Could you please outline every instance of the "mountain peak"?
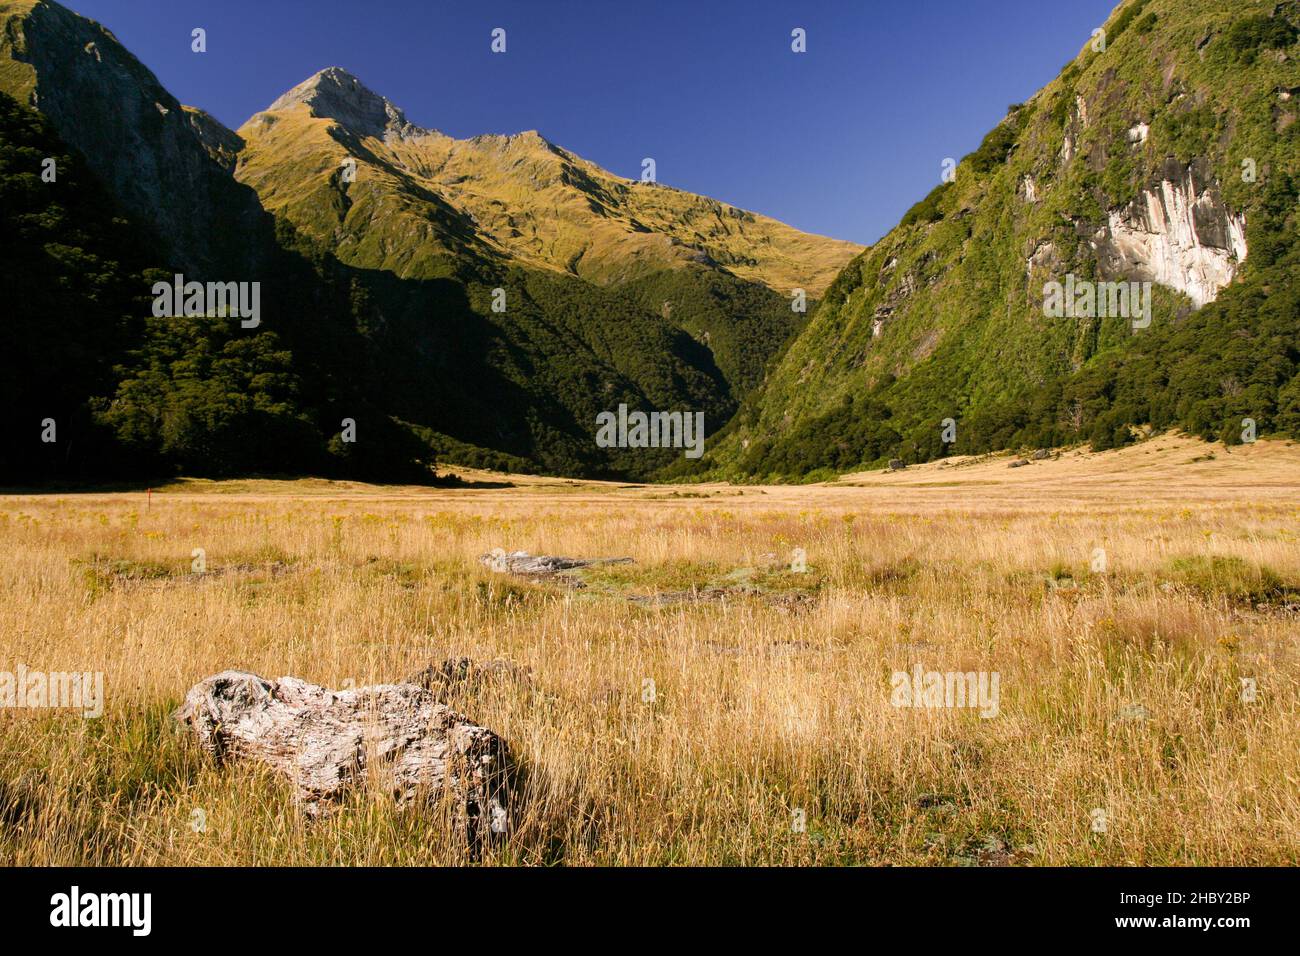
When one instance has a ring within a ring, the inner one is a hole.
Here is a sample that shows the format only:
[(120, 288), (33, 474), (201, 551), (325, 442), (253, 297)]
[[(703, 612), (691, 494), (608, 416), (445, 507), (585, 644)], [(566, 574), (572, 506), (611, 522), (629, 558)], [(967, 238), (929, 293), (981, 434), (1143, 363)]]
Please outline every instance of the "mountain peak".
[(385, 98), (367, 88), (358, 77), (343, 68), (331, 66), (316, 73), (284, 94), (272, 103), (267, 112), (276, 112), (305, 104), (314, 116), (335, 120), (354, 133), (383, 139), (391, 133), (401, 136), (422, 132), (410, 124), (402, 110)]

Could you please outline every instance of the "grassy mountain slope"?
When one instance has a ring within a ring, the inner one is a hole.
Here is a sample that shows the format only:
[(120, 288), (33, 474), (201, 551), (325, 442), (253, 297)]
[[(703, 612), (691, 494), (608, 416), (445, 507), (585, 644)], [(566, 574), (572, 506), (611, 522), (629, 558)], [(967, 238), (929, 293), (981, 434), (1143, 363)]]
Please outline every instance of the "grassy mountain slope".
[[(247, 143), (237, 176), (256, 188), (267, 208), (285, 215), (307, 234), (335, 243), (343, 261), (421, 277), (436, 269), (438, 257), (464, 255), (495, 258), (566, 272), (604, 285), (654, 272), (706, 263), (785, 294), (799, 286), (816, 298), (860, 246), (799, 232), (774, 220), (664, 185), (625, 180), (551, 143), (534, 130), (513, 136), (479, 136), (463, 141), (409, 124), (401, 110), (340, 68), (328, 68), (310, 78), (251, 119), (238, 131)], [(339, 168), (348, 157), (357, 160), (355, 182), (345, 182)]]
[[(14, 347), (0, 354), (0, 393), (22, 423), (16, 453), (5, 457), (0, 479), (19, 482), (155, 475), (177, 470), (192, 474), (317, 473), (392, 480), (416, 478), (436, 455), (501, 468), (599, 474), (643, 473), (661, 462), (614, 450), (594, 454), (586, 423), (611, 402), (658, 408), (685, 401), (719, 421), (734, 408), (706, 349), (647, 309), (576, 278), (509, 267), (503, 273), (419, 282), (347, 267), (281, 222), (274, 252), (255, 274), (264, 282), (263, 325), (248, 331), (227, 318), (152, 317), (150, 289), (173, 275), (164, 245), (124, 217), (120, 204), (43, 115), (0, 92), (0, 234), (9, 253), (0, 265), (5, 288), (26, 290), (10, 301), (8, 318)], [(508, 322), (489, 322), (491, 288), (499, 282), (510, 287), (517, 300)], [(354, 446), (336, 438), (344, 417), (356, 420), (360, 437)], [(56, 160), (57, 181), (41, 181), (42, 159)], [(55, 421), (56, 441), (41, 441), (45, 420)]]
[[(1130, 440), (1131, 426), (1182, 427), (1214, 439), (1240, 434), (1243, 417), (1255, 419), (1260, 432), (1296, 433), (1299, 423), (1296, 198), (1300, 156), (1296, 125), (1300, 12), (1295, 2), (1226, 5), (1208, 0), (1128, 0), (1108, 19), (1104, 51), (1091, 44), (1030, 102), (1016, 105), (947, 183), (914, 207), (895, 230), (845, 268), (764, 386), (741, 410), (706, 467), (725, 474), (804, 475), (819, 469), (841, 472), (896, 456), (912, 461), (997, 448), (1091, 440), (1101, 448)], [(1046, 282), (1080, 279), (1154, 281), (1151, 326), (1137, 329), (1124, 317), (1047, 318), (1043, 307)], [(942, 421), (956, 420), (956, 444), (941, 441)]]

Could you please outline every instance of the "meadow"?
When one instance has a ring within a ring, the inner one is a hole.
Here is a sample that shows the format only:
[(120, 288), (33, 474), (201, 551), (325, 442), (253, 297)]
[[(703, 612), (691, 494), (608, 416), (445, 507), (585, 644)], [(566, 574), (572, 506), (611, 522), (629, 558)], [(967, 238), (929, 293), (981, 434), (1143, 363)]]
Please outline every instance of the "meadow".
[[(400, 810), (366, 786), (321, 821), (299, 813), (286, 783), (253, 765), (215, 765), (169, 719), (189, 686), (228, 667), (342, 687), (394, 681), (449, 658), (511, 662), (479, 680), (449, 683), (447, 703), (506, 738), (518, 767), (513, 831), (472, 861), (493, 864), (1247, 865), (1296, 863), (1300, 843), (1300, 445), (1272, 441), (1230, 449), (1168, 436), (1107, 454), (1072, 452), (1012, 470), (1006, 457), (940, 463), (809, 486), (635, 485), (467, 474), (466, 488), (387, 487), (324, 481), (177, 481), (161, 489), (0, 497), (0, 669), (103, 671), (106, 705), (97, 720), (62, 710), (0, 709), (0, 863), (23, 865), (449, 864), (472, 860), (437, 807)], [(893, 674), (925, 671), (999, 674), (997, 715), (966, 707), (907, 708), (890, 699)], [(631, 556), (635, 563), (590, 569), (576, 585), (498, 574), (477, 559), (495, 548), (575, 556)]]

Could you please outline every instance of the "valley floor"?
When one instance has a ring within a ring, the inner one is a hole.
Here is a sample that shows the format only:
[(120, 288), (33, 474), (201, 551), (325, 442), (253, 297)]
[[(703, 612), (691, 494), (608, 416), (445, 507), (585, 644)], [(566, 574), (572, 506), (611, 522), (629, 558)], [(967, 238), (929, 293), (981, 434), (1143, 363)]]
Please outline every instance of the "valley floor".
[[(1270, 442), (1230, 449), (1170, 436), (1102, 455), (1074, 452), (1012, 469), (1006, 456), (866, 474), (808, 487), (652, 486), (467, 474), (466, 489), (394, 488), (322, 481), (180, 482), (146, 493), (0, 496), (0, 670), (104, 671), (105, 709), (97, 720), (60, 710), (0, 710), (0, 862), (23, 864), (437, 864), (467, 859), (439, 815), (394, 811), (382, 795), (363, 793), (320, 822), (307, 822), (280, 781), (247, 765), (213, 766), (168, 718), (190, 685), (227, 667), (303, 678), (332, 687), (395, 681), (444, 658), (508, 659), (520, 669), (450, 687), (449, 703), (507, 739), (522, 771), (513, 835), (483, 862), (531, 864), (1289, 864), (1300, 851), (1300, 445)], [(588, 570), (574, 583), (520, 580), (483, 567), (477, 556), (496, 548), (575, 556), (631, 556), (636, 563)], [(993, 706), (901, 707), (898, 687), (919, 672), (997, 674)]]

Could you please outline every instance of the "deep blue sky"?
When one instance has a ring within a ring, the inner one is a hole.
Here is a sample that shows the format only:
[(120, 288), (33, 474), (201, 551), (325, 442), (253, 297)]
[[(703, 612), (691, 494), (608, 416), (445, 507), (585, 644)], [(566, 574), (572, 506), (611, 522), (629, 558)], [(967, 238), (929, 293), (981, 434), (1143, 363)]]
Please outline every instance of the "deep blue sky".
[[(655, 157), (659, 181), (776, 217), (802, 229), (866, 243), (876, 240), (939, 181), (941, 160), (970, 153), (1011, 103), (1026, 100), (1081, 49), (1118, 0), (469, 0), (63, 0), (69, 7), (104, 24), (183, 102), (206, 109), (232, 128), (317, 70), (340, 65), (404, 109), (412, 122), (460, 137), (537, 129), (549, 139), (623, 176), (639, 176), (642, 157)], [(190, 32), (196, 25), (207, 29), (208, 53), (192, 54)], [(507, 29), (507, 53), (490, 53), (490, 31), (497, 26)], [(807, 29), (808, 53), (790, 52), (792, 28)]]

